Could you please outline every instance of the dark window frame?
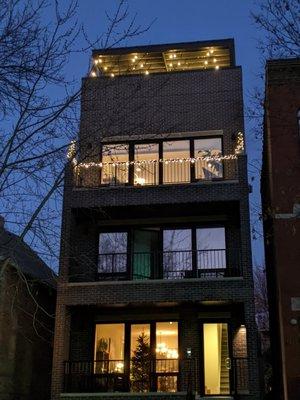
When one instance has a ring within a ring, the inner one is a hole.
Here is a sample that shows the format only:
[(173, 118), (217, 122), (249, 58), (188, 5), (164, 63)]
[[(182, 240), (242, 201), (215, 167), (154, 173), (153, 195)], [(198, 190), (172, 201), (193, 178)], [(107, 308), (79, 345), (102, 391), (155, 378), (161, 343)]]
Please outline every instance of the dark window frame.
[[(192, 136), (171, 138), (151, 139), (147, 139), (136, 141), (121, 140), (117, 142), (109, 142), (101, 144), (100, 153), (100, 163), (103, 159), (103, 147), (111, 145), (128, 145), (128, 161), (130, 162), (135, 161), (135, 145), (144, 144), (158, 144), (158, 159), (163, 159), (163, 142), (185, 141), (189, 141), (190, 157), (194, 158), (195, 140), (208, 139), (221, 139), (221, 153), (224, 154), (224, 144), (223, 135), (201, 135), (199, 136)], [(151, 186), (176, 184), (180, 184), (180, 182), (164, 183), (163, 180), (163, 164), (159, 163), (158, 183), (153, 185), (146, 185)], [(127, 183), (123, 184), (126, 186), (130, 185), (135, 187), (139, 185), (134, 185), (134, 165), (129, 165), (128, 172)], [(195, 166), (192, 162), (190, 165), (190, 182), (185, 182), (190, 183), (199, 181), (201, 179), (196, 179), (195, 174)], [(100, 172), (100, 182), (101, 186), (109, 186), (109, 184), (103, 184), (101, 176), (102, 176), (102, 169)]]

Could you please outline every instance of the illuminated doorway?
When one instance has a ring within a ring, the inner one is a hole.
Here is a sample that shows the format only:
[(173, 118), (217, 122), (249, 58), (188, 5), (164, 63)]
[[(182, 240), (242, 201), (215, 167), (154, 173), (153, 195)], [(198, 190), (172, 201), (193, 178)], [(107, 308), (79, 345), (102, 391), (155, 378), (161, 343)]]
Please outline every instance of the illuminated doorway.
[(228, 324), (224, 323), (203, 323), (204, 365), (204, 391), (205, 395), (226, 395), (230, 394), (230, 372), (231, 364), (229, 352), (228, 337)]

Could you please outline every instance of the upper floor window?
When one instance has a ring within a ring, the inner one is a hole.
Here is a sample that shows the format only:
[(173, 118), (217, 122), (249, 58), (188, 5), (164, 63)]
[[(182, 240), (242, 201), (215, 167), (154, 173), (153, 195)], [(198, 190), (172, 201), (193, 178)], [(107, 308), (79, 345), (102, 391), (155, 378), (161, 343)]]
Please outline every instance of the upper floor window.
[[(190, 182), (191, 171), (190, 166), (190, 161), (183, 161), (191, 156), (190, 149), (190, 140), (178, 140), (176, 141), (171, 141), (163, 142), (163, 157), (164, 161), (163, 168), (163, 183), (181, 183)], [(180, 163), (176, 162), (176, 160), (180, 160)]]
[(203, 157), (216, 157), (222, 154), (222, 137), (213, 138), (205, 137), (203, 138), (180, 139), (169, 141), (160, 141), (156, 143), (108, 144), (103, 145), (102, 152), (102, 162), (101, 183), (109, 185), (119, 185), (132, 184), (137, 186), (180, 183), (187, 183), (196, 180), (209, 180), (219, 178), (223, 178), (223, 161), (219, 160), (203, 160), (201, 159), (191, 162), (191, 158)]
[(158, 162), (159, 158), (159, 143), (148, 143), (146, 144), (135, 144), (134, 149), (134, 160), (141, 162), (134, 165), (134, 185), (153, 185), (159, 183), (159, 166)]
[[(222, 138), (202, 138), (194, 140), (194, 153), (195, 157), (214, 157), (222, 155)], [(221, 161), (211, 160), (197, 160), (195, 164), (195, 175), (196, 179), (203, 179), (222, 178), (223, 174), (223, 165)]]
[(127, 232), (105, 232), (99, 234), (99, 249), (98, 270), (100, 274), (118, 274), (125, 274), (127, 269)]
[(102, 170), (101, 183), (106, 184), (116, 185), (120, 185), (128, 183), (128, 174), (129, 168), (128, 164), (129, 158), (129, 144), (112, 144), (108, 145), (104, 145), (102, 149), (102, 159), (103, 165)]

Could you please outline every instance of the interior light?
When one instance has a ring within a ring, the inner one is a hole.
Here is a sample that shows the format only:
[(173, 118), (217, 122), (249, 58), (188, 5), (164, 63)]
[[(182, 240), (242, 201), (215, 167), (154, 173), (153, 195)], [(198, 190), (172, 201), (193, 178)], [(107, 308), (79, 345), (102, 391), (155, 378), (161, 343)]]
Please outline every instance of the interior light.
[(104, 66), (104, 67), (105, 72), (108, 68), (107, 66)]
[(213, 60), (214, 64), (217, 60), (215, 57)]
[(207, 59), (206, 61), (205, 59), (205, 65), (209, 64), (208, 63)]

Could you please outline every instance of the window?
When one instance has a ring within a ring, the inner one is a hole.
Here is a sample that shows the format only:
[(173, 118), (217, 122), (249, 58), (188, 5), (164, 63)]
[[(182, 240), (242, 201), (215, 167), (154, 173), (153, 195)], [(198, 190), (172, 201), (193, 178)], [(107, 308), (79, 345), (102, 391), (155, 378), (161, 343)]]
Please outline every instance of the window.
[(179, 140), (177, 141), (169, 141), (163, 143), (163, 157), (164, 161), (163, 168), (163, 183), (179, 183), (190, 182), (190, 161), (174, 162), (173, 160), (186, 158), (190, 157), (190, 140)]
[(124, 373), (124, 361), (125, 325), (121, 323), (114, 324), (96, 324), (95, 341), (95, 373)]
[(188, 277), (192, 272), (192, 233), (191, 229), (176, 229), (172, 230), (163, 230), (163, 264), (164, 278), (170, 279), (174, 279)]
[(212, 228), (198, 228), (196, 231), (197, 253), (197, 269), (199, 270), (204, 269), (208, 270), (221, 269), (226, 269), (226, 254), (225, 231), (225, 227), (214, 227)]
[(178, 322), (156, 322), (156, 362), (157, 384), (157, 388), (158, 392), (177, 392), (177, 374), (179, 369), (178, 362)]
[(126, 273), (127, 267), (127, 232), (111, 232), (107, 233), (100, 233), (99, 238), (99, 248), (98, 271), (99, 273), (104, 275), (107, 274), (111, 274)]
[(129, 167), (128, 163), (129, 159), (129, 144), (112, 144), (110, 145), (103, 145), (102, 152), (102, 163), (105, 163), (102, 167), (101, 184), (117, 185), (125, 184), (129, 182)]
[(150, 391), (151, 352), (150, 341), (150, 324), (132, 324), (131, 327), (130, 350), (130, 374), (131, 392), (146, 392)]
[[(214, 157), (218, 156), (222, 154), (222, 138), (203, 138), (201, 139), (196, 139), (194, 142), (194, 152), (195, 158), (200, 157)], [(221, 161), (211, 160), (197, 160), (195, 164), (195, 175), (196, 179), (200, 179), (209, 180), (215, 178), (223, 178), (223, 166)]]
[(158, 161), (159, 157), (159, 145), (156, 143), (152, 144), (136, 144), (134, 148), (135, 161), (146, 161), (146, 163), (134, 164), (134, 184), (143, 186), (144, 185), (153, 185), (159, 183), (159, 165)]

